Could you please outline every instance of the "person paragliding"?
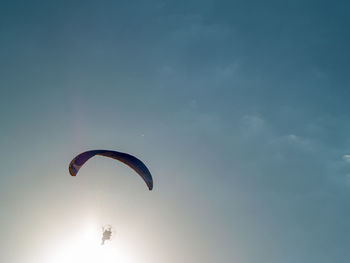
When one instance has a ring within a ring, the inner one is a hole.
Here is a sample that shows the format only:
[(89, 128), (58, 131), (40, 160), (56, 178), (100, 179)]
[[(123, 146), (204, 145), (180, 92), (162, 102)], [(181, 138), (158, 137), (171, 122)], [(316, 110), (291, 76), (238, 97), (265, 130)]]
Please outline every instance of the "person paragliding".
[(106, 240), (110, 240), (112, 235), (112, 228), (109, 224), (108, 226), (102, 227), (103, 236), (102, 237), (102, 241), (101, 245), (105, 245), (104, 244)]
[[(153, 180), (152, 176), (150, 172), (144, 163), (136, 157), (129, 154), (115, 151), (107, 150), (91, 150), (79, 154), (73, 158), (69, 165), (69, 172), (71, 176), (75, 177), (82, 166), (91, 158), (95, 156), (101, 156), (108, 157), (121, 162), (125, 164), (134, 170), (143, 180), (147, 186), (150, 191), (153, 189)], [(111, 240), (112, 232), (112, 227), (109, 225), (102, 227), (102, 240), (101, 245), (104, 245), (106, 240)]]

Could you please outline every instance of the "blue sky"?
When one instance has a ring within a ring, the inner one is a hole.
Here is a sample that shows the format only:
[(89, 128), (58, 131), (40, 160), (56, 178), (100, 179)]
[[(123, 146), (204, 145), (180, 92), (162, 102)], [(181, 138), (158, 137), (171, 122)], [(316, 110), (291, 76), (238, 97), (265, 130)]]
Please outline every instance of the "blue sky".
[[(39, 254), (43, 243), (47, 246), (60, 233), (78, 226), (68, 223), (72, 217), (79, 222), (88, 214), (93, 214), (101, 224), (110, 221), (127, 236), (133, 236), (137, 249), (151, 251), (147, 262), (238, 262), (242, 263), (349, 262), (350, 187), (349, 60), (349, 2), (343, 1), (156, 1), (2, 1), (0, 5), (0, 144), (1, 148), (0, 221), (0, 259), (4, 262), (27, 262)], [(93, 159), (78, 180), (72, 181), (68, 174), (67, 164), (78, 152), (96, 148), (116, 149), (136, 155), (148, 165), (154, 177), (154, 190), (149, 194), (139, 178), (126, 168), (107, 160)]]

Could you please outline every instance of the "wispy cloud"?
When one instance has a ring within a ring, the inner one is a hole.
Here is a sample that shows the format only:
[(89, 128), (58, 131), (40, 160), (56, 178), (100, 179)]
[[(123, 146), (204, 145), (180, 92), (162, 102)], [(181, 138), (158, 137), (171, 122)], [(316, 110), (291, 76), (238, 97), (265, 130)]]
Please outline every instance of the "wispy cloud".
[(343, 160), (350, 163), (350, 154), (345, 154), (347, 155), (343, 155)]
[(245, 127), (250, 129), (253, 130), (261, 130), (263, 127), (265, 123), (264, 119), (262, 117), (255, 115), (245, 115), (243, 118), (243, 122)]

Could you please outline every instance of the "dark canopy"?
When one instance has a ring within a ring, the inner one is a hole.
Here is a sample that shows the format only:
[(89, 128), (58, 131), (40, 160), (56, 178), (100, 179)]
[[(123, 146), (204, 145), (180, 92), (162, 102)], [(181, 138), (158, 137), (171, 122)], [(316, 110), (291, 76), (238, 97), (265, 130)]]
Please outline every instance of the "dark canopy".
[(69, 167), (69, 171), (72, 176), (76, 176), (79, 170), (84, 164), (87, 161), (94, 156), (97, 155), (109, 157), (122, 162), (129, 166), (139, 174), (145, 182), (151, 191), (153, 187), (153, 181), (152, 176), (148, 169), (142, 161), (135, 157), (126, 153), (119, 152), (115, 151), (105, 150), (90, 150), (92, 151), (87, 151), (80, 154), (75, 157), (70, 163)]

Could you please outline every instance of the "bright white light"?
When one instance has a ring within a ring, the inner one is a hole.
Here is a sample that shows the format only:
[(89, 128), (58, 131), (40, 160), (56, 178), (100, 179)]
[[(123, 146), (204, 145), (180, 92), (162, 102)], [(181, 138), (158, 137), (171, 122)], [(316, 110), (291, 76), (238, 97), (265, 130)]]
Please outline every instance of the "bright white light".
[(138, 263), (143, 261), (135, 257), (135, 251), (131, 251), (127, 246), (122, 246), (121, 242), (115, 235), (112, 241), (107, 241), (102, 247), (101, 240), (102, 233), (100, 228), (96, 228), (96, 225), (90, 224), (85, 226), (82, 230), (70, 234), (65, 240), (61, 240), (45, 253), (44, 260), (38, 261), (44, 263), (77, 263), (81, 262), (88, 263), (105, 263), (109, 262), (118, 263)]

